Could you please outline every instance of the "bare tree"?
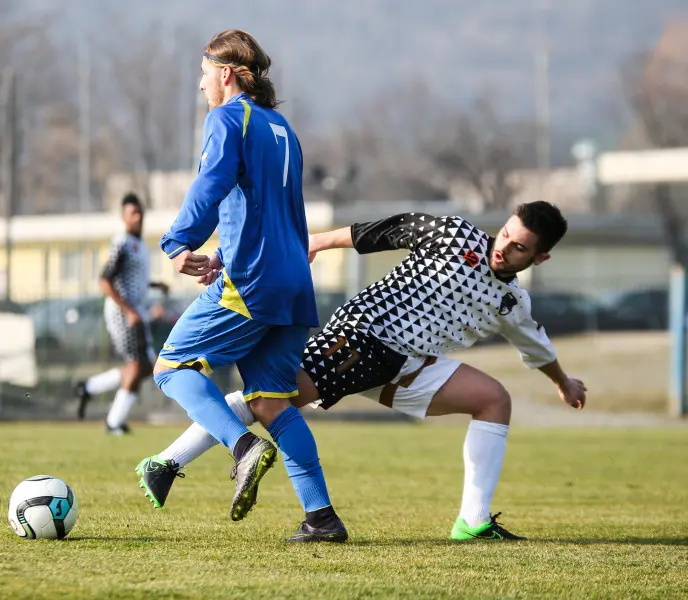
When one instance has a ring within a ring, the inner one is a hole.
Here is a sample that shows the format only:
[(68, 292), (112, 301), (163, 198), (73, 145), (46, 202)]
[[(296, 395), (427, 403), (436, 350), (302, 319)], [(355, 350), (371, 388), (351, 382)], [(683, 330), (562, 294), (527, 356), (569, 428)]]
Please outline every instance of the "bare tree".
[(53, 13), (40, 13), (24, 17), (9, 14), (0, 27), (0, 66), (13, 66), (17, 75), (19, 147), (20, 189), (20, 202), (17, 208), (22, 213), (45, 212), (75, 208), (78, 132), (76, 128), (76, 105), (73, 90), (74, 76), (70, 77), (70, 48), (62, 46), (59, 52), (50, 24)]
[(467, 109), (443, 118), (433, 136), (425, 141), (424, 150), (431, 162), (447, 180), (460, 179), (470, 184), (481, 197), (484, 211), (504, 210), (508, 208), (513, 197), (519, 190), (512, 177), (513, 172), (524, 165), (520, 143), (524, 133), (522, 129), (506, 122), (499, 114), (494, 102), (488, 95), (482, 95)]
[[(688, 147), (688, 23), (673, 23), (657, 47), (652, 51), (632, 58), (622, 67), (622, 78), (627, 99), (643, 131), (648, 145), (655, 148)], [(680, 211), (672, 200), (672, 187), (662, 184), (654, 186), (651, 196), (664, 224), (666, 234), (676, 260), (688, 266), (688, 244), (686, 238), (686, 223)]]
[(100, 135), (109, 139), (109, 159), (121, 169), (131, 173), (134, 179), (134, 185), (147, 201), (151, 202), (150, 175), (155, 171), (170, 171), (191, 166), (195, 96), (201, 66), (191, 63), (197, 53), (189, 52), (190, 42), (180, 31), (164, 27), (156, 23), (142, 32), (125, 31), (121, 24), (122, 32), (118, 39), (128, 39), (127, 46), (102, 50), (107, 57), (106, 73), (110, 76), (103, 79), (99, 94), (108, 100), (107, 109), (98, 115)]
[(440, 104), (421, 82), (415, 81), (413, 90), (401, 86), (390, 88), (362, 102), (349, 110), (338, 131), (324, 139), (305, 139), (304, 146), (307, 191), (316, 196), (327, 197), (338, 203), (357, 200), (375, 201), (392, 200), (435, 200), (449, 198), (449, 189), (444, 182), (438, 179), (422, 150), (424, 135), (435, 126), (435, 112), (427, 107)]

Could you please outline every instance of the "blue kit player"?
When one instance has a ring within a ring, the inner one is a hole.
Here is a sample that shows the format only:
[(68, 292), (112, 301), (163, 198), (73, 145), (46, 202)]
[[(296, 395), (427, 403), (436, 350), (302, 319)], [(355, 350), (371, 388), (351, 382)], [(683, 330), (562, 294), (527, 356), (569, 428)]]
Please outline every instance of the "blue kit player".
[[(285, 118), (275, 111), (275, 91), (268, 75), (271, 60), (252, 36), (240, 30), (227, 30), (214, 36), (204, 50), (200, 88), (207, 98), (210, 110), (206, 119), (202, 154), (197, 175), (171, 228), (160, 244), (179, 272), (200, 278), (220, 276), (185, 312), (170, 333), (154, 369), (156, 383), (165, 394), (178, 402), (191, 418), (230, 450), (235, 462), (231, 476), (237, 483), (231, 509), (231, 520), (242, 520), (256, 502), (258, 483), (275, 461), (276, 449), (272, 442), (252, 434), (231, 411), (220, 390), (206, 375), (215, 368), (236, 363), (244, 383), (243, 397), (278, 446), (306, 517), (291, 541), (346, 541), (348, 532), (331, 506), (314, 439), (305, 421), (290, 401), (298, 395), (296, 376), (310, 328), (319, 325), (308, 257), (308, 236), (302, 192), (302, 155), (298, 140)], [(170, 480), (179, 475), (177, 463), (158, 455), (144, 459), (137, 467), (141, 485), (157, 508), (164, 504)], [(221, 245), (213, 259), (193, 253), (206, 242), (217, 227)]]

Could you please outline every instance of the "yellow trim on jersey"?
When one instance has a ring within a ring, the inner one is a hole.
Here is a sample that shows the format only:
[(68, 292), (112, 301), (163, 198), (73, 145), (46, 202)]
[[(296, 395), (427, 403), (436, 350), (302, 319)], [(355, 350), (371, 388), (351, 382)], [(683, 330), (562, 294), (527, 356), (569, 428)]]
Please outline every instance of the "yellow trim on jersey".
[(224, 285), (221, 299), (218, 302), (218, 304), (228, 309), (240, 314), (248, 319), (253, 319), (249, 311), (235, 286), (232, 282), (227, 274), (226, 269), (223, 269), (223, 281)]
[(292, 392), (266, 392), (258, 391), (244, 396), (244, 401), (248, 402), (258, 397), (271, 398), (291, 398), (296, 396), (300, 393), (296, 390)]
[(173, 361), (160, 357), (158, 357), (157, 361), (162, 364), (166, 366), (174, 369), (178, 369), (184, 367), (190, 367), (196, 363), (200, 363), (202, 366), (201, 372), (207, 375), (213, 372), (213, 370), (205, 357), (201, 357), (182, 363), (177, 361)]
[(244, 108), (243, 128), (243, 132), (242, 137), (245, 137), (247, 130), (251, 114), (251, 106), (244, 100), (240, 100)]
[(168, 258), (173, 258), (180, 253), (185, 250), (188, 250), (188, 247), (183, 245), (177, 248), (171, 252), (167, 254)]

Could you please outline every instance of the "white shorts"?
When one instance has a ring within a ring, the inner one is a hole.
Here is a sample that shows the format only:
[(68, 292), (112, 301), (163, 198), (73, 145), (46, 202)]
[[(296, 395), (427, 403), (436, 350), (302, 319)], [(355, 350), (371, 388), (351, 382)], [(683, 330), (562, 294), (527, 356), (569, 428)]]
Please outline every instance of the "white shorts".
[(408, 358), (397, 377), (387, 385), (369, 390), (360, 394), (400, 412), (419, 419), (424, 419), (431, 401), (434, 396), (439, 390), (451, 377), (461, 364), (460, 361), (442, 355), (431, 358)]
[(416, 358), (403, 355), (391, 349), (378, 339), (354, 329), (325, 329), (310, 337), (303, 354), (301, 367), (308, 374), (318, 391), (319, 399), (311, 405), (327, 410), (348, 395), (362, 395), (403, 413), (421, 419), (425, 418), (429, 404), (436, 393), (453, 374), (461, 363), (445, 356)]

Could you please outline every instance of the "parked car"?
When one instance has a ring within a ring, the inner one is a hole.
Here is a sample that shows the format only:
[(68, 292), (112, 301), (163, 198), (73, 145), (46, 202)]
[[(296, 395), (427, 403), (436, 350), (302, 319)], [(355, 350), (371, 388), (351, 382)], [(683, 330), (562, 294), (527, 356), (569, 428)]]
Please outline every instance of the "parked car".
[(669, 309), (669, 294), (666, 288), (654, 288), (652, 289), (627, 291), (614, 294), (602, 299), (599, 306), (597, 316), (599, 330), (664, 330), (668, 329)]
[(107, 355), (108, 350), (105, 327), (102, 315), (103, 309), (103, 299), (98, 297), (46, 299), (26, 305), (26, 310), (33, 320), (35, 329), (35, 347), (39, 360), (46, 362), (70, 362)]
[[(26, 306), (26, 310), (33, 320), (36, 333), (35, 338), (35, 348), (40, 360), (48, 362), (68, 362), (96, 358), (113, 358), (113, 353), (107, 333), (103, 312), (104, 299), (100, 297), (87, 297), (76, 299), (48, 299), (32, 303)], [(147, 299), (146, 306), (149, 311), (153, 348), (159, 350), (174, 324), (193, 298), (186, 296), (164, 296), (154, 290)]]
[(543, 325), (549, 336), (578, 333), (589, 330), (594, 329), (596, 325), (596, 305), (593, 300), (582, 294), (559, 292), (541, 292), (535, 291), (530, 293), (532, 305), (531, 311), (534, 319)]

